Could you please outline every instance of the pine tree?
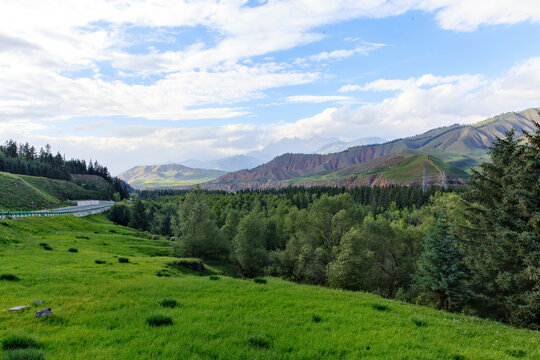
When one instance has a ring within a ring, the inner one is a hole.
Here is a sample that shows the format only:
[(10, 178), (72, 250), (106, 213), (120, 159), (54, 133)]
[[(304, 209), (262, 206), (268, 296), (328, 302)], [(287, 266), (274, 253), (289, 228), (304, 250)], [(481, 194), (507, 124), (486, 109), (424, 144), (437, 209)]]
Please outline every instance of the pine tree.
[(535, 134), (525, 134), (525, 141), (516, 139), (514, 131), (509, 132), (505, 138), (497, 140), (492, 147), (491, 158), (492, 162), (482, 164), (479, 171), (474, 171), (470, 182), (471, 192), (464, 197), (467, 202), (466, 214), (471, 224), (464, 229), (467, 258), (472, 271), (472, 287), (477, 307), (481, 313), (493, 314), (516, 325), (540, 329), (540, 151), (540, 124), (535, 123), (537, 129)]
[(419, 268), (419, 272), (416, 278), (416, 284), (422, 291), (427, 292), (434, 296), (436, 301), (440, 307), (448, 311), (456, 310), (466, 297), (466, 267), (463, 261), (464, 256), (462, 252), (458, 247), (458, 239), (447, 216), (441, 212), (436, 222), (429, 231), (424, 241), (424, 249), (421, 255), (421, 262)]

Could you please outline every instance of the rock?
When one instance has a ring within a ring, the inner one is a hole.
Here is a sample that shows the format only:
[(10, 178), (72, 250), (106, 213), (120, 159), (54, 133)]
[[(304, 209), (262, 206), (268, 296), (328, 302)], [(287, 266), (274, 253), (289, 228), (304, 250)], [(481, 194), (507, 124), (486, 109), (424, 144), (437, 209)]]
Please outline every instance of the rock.
[(9, 309), (10, 312), (18, 312), (28, 307), (26, 306), (16, 306), (14, 307)]
[(43, 304), (46, 302), (42, 300), (32, 300), (32, 303), (39, 304)]
[(49, 308), (45, 308), (40, 310), (36, 312), (35, 313), (35, 317), (39, 318), (43, 317), (47, 317), (48, 316), (53, 315), (53, 313), (51, 309)]

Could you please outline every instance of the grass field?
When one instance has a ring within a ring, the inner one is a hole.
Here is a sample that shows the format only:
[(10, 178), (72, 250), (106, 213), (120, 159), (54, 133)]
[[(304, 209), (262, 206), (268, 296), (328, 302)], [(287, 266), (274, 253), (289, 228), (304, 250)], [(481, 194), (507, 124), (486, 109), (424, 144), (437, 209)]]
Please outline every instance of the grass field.
[[(41, 352), (49, 359), (372, 359), (540, 359), (540, 333), (516, 329), (498, 323), (384, 299), (370, 294), (349, 292), (296, 284), (273, 278), (258, 282), (216, 274), (223, 270), (235, 274), (235, 267), (212, 263), (205, 275), (192, 271), (181, 271), (166, 264), (179, 260), (171, 257), (169, 240), (151, 240), (144, 234), (112, 224), (102, 215), (80, 219), (69, 216), (0, 221), (0, 280), (0, 312), (0, 341), (14, 335), (32, 336), (42, 344)], [(19, 314), (1, 311), (19, 305), (31, 305), (34, 299), (46, 301)], [(32, 314), (43, 307), (52, 307), (53, 317), (38, 319)]]
[(53, 207), (58, 207), (64, 204), (64, 200), (101, 199), (105, 199), (104, 195), (98, 192), (87, 190), (71, 182), (46, 178), (13, 174), (0, 172), (0, 211), (7, 210), (32, 210), (31, 202), (33, 201), (35, 210)]

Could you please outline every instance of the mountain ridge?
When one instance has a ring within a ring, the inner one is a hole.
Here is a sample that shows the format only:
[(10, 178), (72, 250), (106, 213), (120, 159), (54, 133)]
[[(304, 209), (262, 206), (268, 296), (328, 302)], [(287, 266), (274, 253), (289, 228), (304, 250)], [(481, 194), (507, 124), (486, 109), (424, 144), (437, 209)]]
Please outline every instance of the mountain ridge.
[(280, 182), (296, 178), (323, 174), (357, 164), (366, 162), (404, 150), (412, 150), (419, 153), (431, 155), (450, 165), (462, 170), (467, 170), (483, 161), (487, 160), (489, 147), (496, 137), (504, 136), (505, 132), (513, 128), (520, 132), (524, 130), (533, 131), (533, 121), (540, 121), (539, 109), (530, 108), (526, 110), (501, 114), (472, 125), (464, 125), (456, 124), (445, 127), (432, 129), (422, 134), (394, 140), (378, 145), (367, 145), (350, 148), (341, 152), (323, 155), (317, 154), (284, 154), (275, 158), (269, 162), (250, 170), (243, 170), (226, 174), (204, 186), (210, 189), (239, 190), (245, 188), (255, 189), (275, 186), (275, 182)]

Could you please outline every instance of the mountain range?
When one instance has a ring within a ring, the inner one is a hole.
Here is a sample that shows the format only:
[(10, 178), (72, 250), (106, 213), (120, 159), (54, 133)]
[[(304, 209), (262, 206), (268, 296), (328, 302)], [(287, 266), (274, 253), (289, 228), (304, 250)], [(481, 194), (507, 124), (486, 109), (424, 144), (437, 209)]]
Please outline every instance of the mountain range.
[(350, 147), (362, 145), (383, 143), (386, 140), (378, 137), (370, 137), (362, 138), (349, 142), (345, 142), (335, 138), (325, 138), (316, 136), (308, 139), (292, 138), (284, 138), (277, 142), (271, 143), (260, 150), (252, 151), (242, 155), (237, 155), (219, 159), (206, 161), (195, 159), (190, 159), (178, 162), (183, 165), (194, 168), (211, 169), (220, 170), (230, 172), (245, 169), (250, 169), (263, 164), (284, 153), (309, 153), (323, 154), (342, 151)]
[(489, 159), (489, 147), (497, 137), (504, 137), (506, 132), (513, 128), (519, 133), (524, 130), (534, 131), (533, 121), (540, 122), (539, 109), (529, 109), (524, 111), (505, 113), (472, 125), (455, 125), (434, 129), (422, 134), (375, 145), (368, 145), (353, 147), (341, 152), (326, 154), (294, 154), (290, 153), (279, 156), (269, 162), (249, 170), (242, 170), (226, 174), (204, 185), (205, 188), (215, 190), (230, 190), (276, 188), (297, 185), (307, 186), (320, 185), (335, 186), (339, 185), (416, 184), (423, 182), (425, 168), (427, 172), (427, 180), (432, 184), (450, 185), (464, 183), (468, 176), (467, 171), (478, 164)]
[(218, 170), (200, 169), (192, 168), (177, 164), (164, 164), (166, 165), (142, 166), (134, 167), (118, 175), (119, 178), (125, 181), (135, 188), (142, 189), (173, 188), (180, 188), (211, 181), (225, 174), (226, 172)]

